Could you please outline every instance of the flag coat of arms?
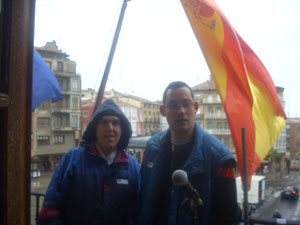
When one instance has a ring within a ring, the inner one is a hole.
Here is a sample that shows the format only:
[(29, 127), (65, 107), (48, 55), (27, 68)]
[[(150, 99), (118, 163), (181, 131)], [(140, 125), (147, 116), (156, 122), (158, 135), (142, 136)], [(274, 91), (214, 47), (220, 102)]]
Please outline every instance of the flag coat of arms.
[(221, 98), (228, 121), (236, 151), (239, 169), (243, 175), (242, 144), (241, 128), (245, 128), (246, 140), (246, 148), (248, 185), (250, 188), (251, 177), (271, 149), (284, 126), (286, 117), (283, 109), (277, 94), (276, 88), (268, 72), (260, 60), (252, 50), (243, 40), (231, 25), (215, 2), (212, 0), (181, 0), (182, 4), (202, 51), (213, 77), (216, 87)]

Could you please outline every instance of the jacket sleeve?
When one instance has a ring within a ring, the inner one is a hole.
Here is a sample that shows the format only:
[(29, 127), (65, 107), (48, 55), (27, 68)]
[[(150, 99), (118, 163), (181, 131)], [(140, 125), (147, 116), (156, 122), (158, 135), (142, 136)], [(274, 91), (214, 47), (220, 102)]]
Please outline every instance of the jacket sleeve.
[(66, 186), (68, 181), (66, 173), (66, 169), (69, 163), (69, 158), (66, 154), (60, 162), (58, 166), (55, 170), (52, 177), (46, 193), (42, 208), (38, 215), (37, 222), (38, 225), (62, 225), (62, 218), (63, 200)]
[(222, 166), (219, 169), (217, 176), (213, 185), (211, 208), (212, 217), (210, 217), (212, 220), (210, 224), (215, 225), (236, 225), (239, 223), (241, 216), (241, 210), (238, 205), (237, 200), (237, 195), (235, 177), (235, 161), (232, 159), (224, 162)]
[(134, 190), (134, 195), (133, 193), (134, 199), (132, 199), (133, 206), (132, 215), (132, 224), (135, 225), (137, 224), (137, 217), (139, 213), (140, 204), (139, 200), (140, 198), (141, 180), (140, 166), (136, 160), (135, 159), (133, 163), (135, 164), (134, 168), (135, 168), (134, 178), (136, 183)]

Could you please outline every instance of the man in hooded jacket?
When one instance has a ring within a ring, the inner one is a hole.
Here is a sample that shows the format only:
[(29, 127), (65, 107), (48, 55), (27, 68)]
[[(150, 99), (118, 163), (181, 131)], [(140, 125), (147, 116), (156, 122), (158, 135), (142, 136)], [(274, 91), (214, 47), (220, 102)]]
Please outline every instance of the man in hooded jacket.
[(72, 149), (64, 155), (53, 175), (46, 194), (42, 209), (39, 214), (38, 223), (56, 225), (60, 224), (85, 225), (113, 225), (122, 224), (127, 225), (135, 224), (137, 209), (138, 194), (140, 189), (140, 166), (134, 157), (124, 151), (128, 144), (132, 133), (131, 127), (129, 121), (117, 105), (111, 100), (106, 100), (96, 111), (90, 121), (84, 134), (80, 145)]

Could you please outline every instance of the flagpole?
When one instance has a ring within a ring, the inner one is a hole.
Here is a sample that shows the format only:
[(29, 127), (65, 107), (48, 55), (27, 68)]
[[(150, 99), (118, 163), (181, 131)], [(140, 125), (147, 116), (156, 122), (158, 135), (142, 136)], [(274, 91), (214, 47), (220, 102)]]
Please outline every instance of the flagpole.
[(104, 73), (102, 79), (98, 92), (96, 100), (94, 107), (93, 113), (95, 112), (98, 107), (101, 103), (103, 98), (104, 92), (110, 70), (113, 58), (116, 47), (120, 32), (123, 20), (125, 14), (125, 10), (127, 6), (127, 1), (129, 0), (123, 0), (123, 2), (119, 18), (118, 22), (114, 36), (108, 59)]
[(245, 225), (249, 225), (248, 207), (248, 190), (247, 167), (246, 149), (245, 129), (246, 128), (243, 128), (241, 129), (242, 139), (242, 143), (243, 161), (243, 187), (244, 199), (243, 203), (244, 215), (244, 223)]

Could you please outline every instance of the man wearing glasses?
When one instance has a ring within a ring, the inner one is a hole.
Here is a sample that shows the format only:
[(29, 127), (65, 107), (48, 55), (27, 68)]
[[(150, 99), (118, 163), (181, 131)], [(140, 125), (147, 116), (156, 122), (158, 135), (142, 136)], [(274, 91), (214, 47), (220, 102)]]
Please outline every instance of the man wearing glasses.
[[(141, 209), (139, 219), (139, 225), (184, 225), (188, 224), (207, 225), (226, 225), (237, 224), (241, 213), (237, 203), (235, 177), (235, 161), (231, 153), (223, 143), (213, 136), (204, 131), (195, 120), (195, 115), (198, 109), (198, 103), (194, 101), (193, 93), (190, 87), (183, 82), (177, 81), (168, 85), (163, 95), (163, 104), (160, 108), (161, 115), (165, 116), (169, 125), (169, 129), (153, 136), (147, 143), (144, 160), (142, 167), (142, 178)], [(179, 169), (184, 170), (188, 177), (189, 182), (199, 194), (203, 204), (192, 207), (193, 210), (182, 203), (190, 196), (184, 187), (174, 185), (171, 178), (174, 171)], [(191, 213), (195, 213), (196, 217), (191, 218)]]

